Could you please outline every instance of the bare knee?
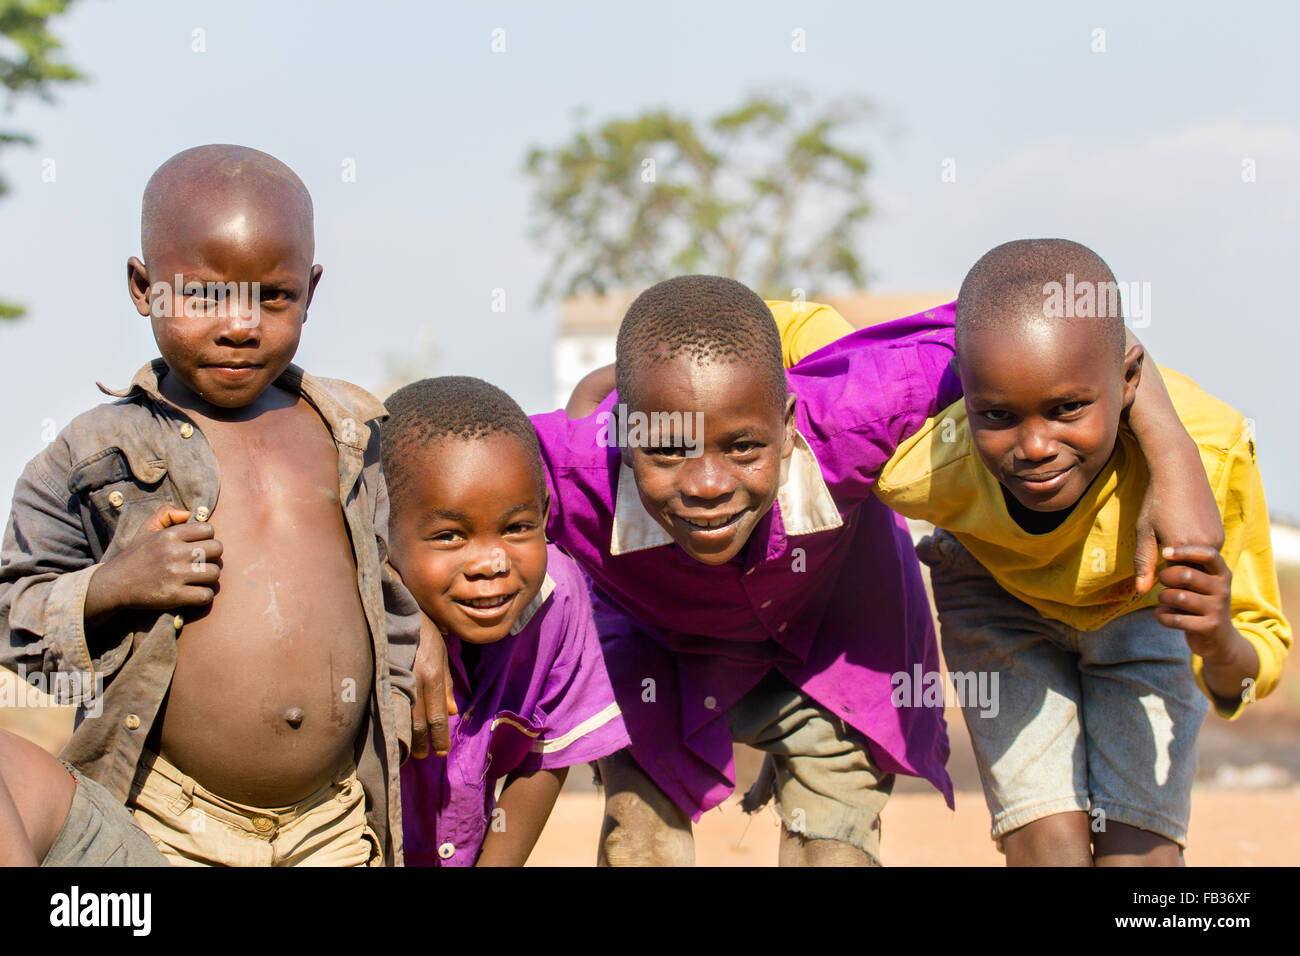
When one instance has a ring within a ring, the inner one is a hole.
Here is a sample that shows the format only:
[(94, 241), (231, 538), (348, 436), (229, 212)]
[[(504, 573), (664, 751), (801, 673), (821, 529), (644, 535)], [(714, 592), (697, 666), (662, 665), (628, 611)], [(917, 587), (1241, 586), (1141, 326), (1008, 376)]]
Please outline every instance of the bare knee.
[(598, 866), (689, 866), (694, 864), (694, 847), (690, 820), (640, 769), (631, 758), (622, 753), (599, 762), (602, 781), (606, 789), (605, 814), (598, 852)]
[(1181, 848), (1174, 842), (1153, 832), (1116, 822), (1110, 822), (1105, 831), (1095, 834), (1094, 856), (1097, 866), (1180, 866), (1184, 864)]
[(1054, 814), (1034, 821), (1005, 835), (1003, 842), (1008, 866), (1093, 866), (1088, 814), (1081, 811)]

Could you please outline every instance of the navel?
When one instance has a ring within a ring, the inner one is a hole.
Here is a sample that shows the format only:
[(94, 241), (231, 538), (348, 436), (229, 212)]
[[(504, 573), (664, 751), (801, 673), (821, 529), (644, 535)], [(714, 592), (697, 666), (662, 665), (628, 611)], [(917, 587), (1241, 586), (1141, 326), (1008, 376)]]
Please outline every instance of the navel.
[(291, 707), (284, 713), (284, 718), (289, 725), (295, 729), (300, 727), (304, 718), (304, 713), (302, 709), (298, 707)]

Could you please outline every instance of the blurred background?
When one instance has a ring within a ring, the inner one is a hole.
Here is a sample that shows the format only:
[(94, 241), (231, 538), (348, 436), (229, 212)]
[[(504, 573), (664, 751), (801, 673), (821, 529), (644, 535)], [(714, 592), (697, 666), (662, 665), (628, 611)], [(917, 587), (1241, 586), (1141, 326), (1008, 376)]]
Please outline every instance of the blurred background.
[[(631, 297), (655, 280), (688, 270), (729, 274), (772, 297), (830, 301), (859, 326), (950, 300), (969, 266), (988, 248), (1014, 237), (1066, 236), (1095, 248), (1130, 291), (1129, 319), (1158, 362), (1183, 371), (1254, 421), (1288, 613), (1300, 615), (1300, 447), (1288, 397), (1300, 334), (1286, 284), (1300, 257), (1300, 73), (1291, 47), (1300, 24), (1298, 9), (1263, 3), (1092, 3), (1085, 11), (1037, 4), (719, 3), (304, 3), (0, 0), (0, 172), (6, 188), (0, 196), (0, 488), (11, 489), (24, 464), (75, 414), (104, 399), (93, 383), (122, 386), (157, 350), (125, 294), (125, 259), (139, 253), (139, 198), (150, 173), (175, 151), (208, 142), (235, 142), (274, 153), (302, 176), (316, 201), (317, 259), (326, 269), (296, 361), (313, 373), (350, 379), (382, 395), (411, 378), (442, 374), (479, 375), (505, 388), (531, 413), (557, 408), (585, 370), (612, 360), (616, 325)], [(1232, 725), (1212, 718), (1204, 733), (1189, 863), (1299, 862), (1300, 696), (1294, 665), (1280, 690)], [(934, 793), (902, 784), (887, 813), (886, 862), (998, 862), (959, 713), (951, 716), (959, 812), (951, 815)], [(599, 798), (577, 770), (533, 861), (588, 863), (594, 858)], [(769, 810), (747, 821), (731, 803), (700, 825), (700, 862), (774, 862), (775, 818)], [(69, 727), (67, 714), (0, 691), (0, 722), (57, 749)]]

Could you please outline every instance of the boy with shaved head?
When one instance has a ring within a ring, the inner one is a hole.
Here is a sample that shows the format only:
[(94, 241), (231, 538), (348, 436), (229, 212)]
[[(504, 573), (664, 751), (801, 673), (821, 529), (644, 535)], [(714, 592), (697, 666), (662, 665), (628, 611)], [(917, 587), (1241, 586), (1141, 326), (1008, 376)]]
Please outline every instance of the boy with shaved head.
[(314, 258), (313, 209), (306, 187), (288, 167), (267, 154), (238, 146), (204, 146), (174, 155), (149, 179), (142, 207), (142, 252), (127, 263), (128, 290), (139, 313), (150, 318), (161, 357), (143, 367), (115, 401), (78, 416), (27, 466), (17, 486), (0, 569), (0, 619), (8, 636), (0, 661), (16, 670), (78, 673), (79, 724), (61, 756), (72, 771), (92, 779), (123, 803), (171, 863), (198, 865), (375, 865), (401, 862), (398, 766), (409, 744), (418, 608), (386, 563), (387, 495), (380, 470), (379, 401), (354, 385), (310, 376), (291, 363), (322, 271)]
[[(1127, 343), (1117, 285), (1106, 263), (1084, 246), (1064, 240), (1023, 240), (997, 247), (975, 263), (956, 300), (956, 351), (965, 398), (938, 413), (902, 445), (881, 473), (875, 494), (892, 508), (943, 528), (921, 542), (917, 552), (930, 567), (946, 662), (957, 673), (998, 673), (999, 703), (994, 713), (962, 700), (992, 817), (992, 834), (1011, 864), (1178, 865), (1185, 847), (1198, 733), (1210, 703), (1228, 720), (1275, 687), (1292, 637), (1281, 611), (1266, 508), (1250, 426), (1240, 414), (1175, 372), (1145, 368), (1143, 348)], [(1164, 549), (1158, 592), (1134, 587), (1135, 515), (1145, 494), (1157, 485), (1134, 437), (1129, 417), (1140, 386), (1162, 379), (1197, 450), (1223, 520), (1222, 548), (1195, 541)]]

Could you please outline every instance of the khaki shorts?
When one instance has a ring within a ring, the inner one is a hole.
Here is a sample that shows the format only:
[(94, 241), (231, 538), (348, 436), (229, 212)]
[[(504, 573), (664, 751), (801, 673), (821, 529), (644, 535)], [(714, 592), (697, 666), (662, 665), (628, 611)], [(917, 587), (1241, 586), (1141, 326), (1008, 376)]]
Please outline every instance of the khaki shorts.
[(741, 803), (746, 812), (755, 812), (774, 796), (776, 810), (786, 829), (807, 839), (829, 839), (855, 846), (880, 866), (881, 812), (893, 789), (895, 776), (884, 772), (872, 761), (866, 737), (803, 693), (774, 670), (729, 711), (734, 740), (767, 752), (759, 777)]
[(158, 755), (144, 751), (127, 803), (139, 824), (172, 866), (378, 866), (383, 864), (377, 838), (366, 823), (364, 793), (351, 761), (325, 786), (292, 806), (269, 809), (247, 806), (212, 794)]

